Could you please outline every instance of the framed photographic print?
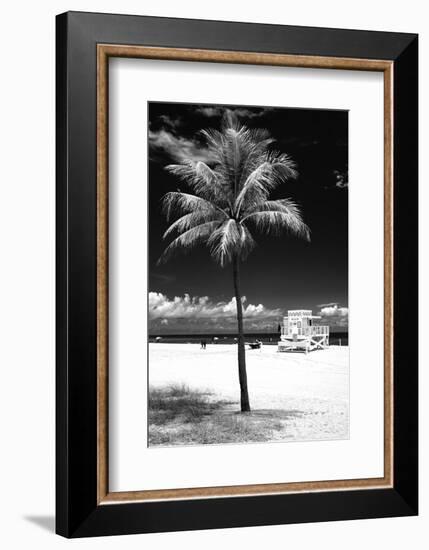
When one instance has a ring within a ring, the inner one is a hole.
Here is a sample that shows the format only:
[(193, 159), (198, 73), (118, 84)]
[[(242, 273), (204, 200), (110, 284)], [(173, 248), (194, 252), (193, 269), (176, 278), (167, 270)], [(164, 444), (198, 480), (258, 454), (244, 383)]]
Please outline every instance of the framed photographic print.
[(73, 537), (413, 515), (417, 509), (417, 36), (408, 34), (68, 12), (57, 17), (57, 533)]

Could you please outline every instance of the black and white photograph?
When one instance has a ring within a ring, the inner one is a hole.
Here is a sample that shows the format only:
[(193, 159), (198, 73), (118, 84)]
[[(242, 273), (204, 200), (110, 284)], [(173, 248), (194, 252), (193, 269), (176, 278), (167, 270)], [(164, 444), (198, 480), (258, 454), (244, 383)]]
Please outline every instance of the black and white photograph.
[(348, 111), (262, 106), (149, 102), (148, 107), (148, 185), (149, 189), (148, 306), (148, 447), (273, 442), (290, 442), (349, 439), (348, 243), (349, 201), (348, 184)]
[(381, 541), (386, 550), (421, 549), (429, 528), (429, 476), (419, 475), (421, 457), (429, 453), (429, 432), (421, 421), (429, 417), (428, 378), (429, 349), (423, 337), (429, 329), (429, 247), (423, 236), (429, 235), (429, 163), (419, 163), (419, 153), (429, 148), (426, 101), (429, 91), (429, 24), (421, 0), (398, 5), (384, 0), (243, 3), (220, 0), (214, 2), (16, 1), (2, 5), (3, 73), (1, 127), (3, 134), (1, 224), (1, 347), (1, 548), (61, 550), (74, 538), (80, 550), (105, 549), (200, 550), (277, 548), (279, 541), (300, 549), (363, 550)]

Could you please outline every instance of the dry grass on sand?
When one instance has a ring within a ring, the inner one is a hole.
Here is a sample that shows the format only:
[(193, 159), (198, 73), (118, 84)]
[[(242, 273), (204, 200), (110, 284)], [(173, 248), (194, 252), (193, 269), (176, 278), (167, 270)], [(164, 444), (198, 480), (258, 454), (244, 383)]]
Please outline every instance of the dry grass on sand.
[[(184, 385), (180, 386), (173, 385), (162, 389), (151, 388), (149, 395), (149, 445), (219, 444), (224, 443), (253, 442), (260, 442), (274, 439), (274, 432), (283, 430), (283, 425), (279, 418), (279, 411), (260, 410), (244, 414), (239, 412), (239, 403), (217, 399), (212, 393), (193, 390)], [(295, 410), (289, 413), (294, 414)]]

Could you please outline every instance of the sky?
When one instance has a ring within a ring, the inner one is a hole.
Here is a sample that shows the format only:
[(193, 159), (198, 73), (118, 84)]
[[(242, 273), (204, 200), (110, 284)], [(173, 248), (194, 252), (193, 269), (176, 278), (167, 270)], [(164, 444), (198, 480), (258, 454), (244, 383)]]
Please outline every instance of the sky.
[(157, 261), (168, 244), (162, 237), (169, 224), (161, 210), (161, 198), (169, 191), (191, 192), (184, 183), (165, 170), (166, 165), (187, 159), (200, 160), (210, 165), (212, 160), (199, 131), (208, 128), (220, 128), (222, 115), (227, 108), (235, 112), (241, 123), (251, 128), (266, 128), (274, 140), (273, 149), (290, 155), (297, 165), (298, 179), (282, 183), (272, 194), (272, 199), (291, 198), (300, 205), (304, 220), (311, 230), (311, 243), (284, 234), (279, 236), (253, 234), (258, 244), (241, 267), (241, 288), (243, 297), (245, 332), (275, 332), (288, 309), (310, 309), (322, 318), (320, 324), (329, 324), (332, 331), (346, 331), (348, 326), (348, 111), (297, 109), (266, 106), (233, 106), (150, 102), (148, 106), (149, 186), (149, 328), (150, 334), (186, 334), (236, 331), (236, 311), (231, 266), (220, 267), (210, 256), (208, 249), (201, 245), (185, 254), (178, 254), (165, 264), (157, 265)]

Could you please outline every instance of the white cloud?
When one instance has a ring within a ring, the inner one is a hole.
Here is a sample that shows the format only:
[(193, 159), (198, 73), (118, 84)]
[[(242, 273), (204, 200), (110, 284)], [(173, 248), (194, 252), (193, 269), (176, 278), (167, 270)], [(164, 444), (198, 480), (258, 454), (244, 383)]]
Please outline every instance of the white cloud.
[(322, 304), (317, 307), (321, 308), (318, 314), (327, 322), (332, 326), (343, 327), (348, 327), (348, 319), (349, 311), (347, 307), (342, 307), (337, 303), (330, 303), (328, 304)]
[(161, 129), (157, 131), (149, 130), (148, 136), (149, 144), (151, 148), (163, 151), (166, 153), (176, 161), (180, 162), (186, 159), (191, 159), (197, 161), (209, 162), (212, 160), (211, 155), (207, 148), (192, 140), (181, 136), (178, 136), (165, 129)]
[(317, 307), (322, 308), (334, 306), (338, 306), (339, 305), (338, 302), (329, 302), (331, 303), (318, 304)]
[[(236, 314), (236, 301), (234, 296), (229, 302), (212, 302), (208, 296), (198, 297), (192, 297), (188, 294), (170, 299), (164, 294), (156, 292), (149, 292), (149, 320), (161, 319), (165, 320), (169, 319), (186, 318), (212, 319), (215, 318), (234, 318)], [(244, 317), (256, 319), (274, 317), (280, 317), (282, 313), (281, 309), (270, 309), (261, 304), (256, 305), (252, 304), (248, 304), (245, 295), (242, 299)]]
[(334, 174), (336, 181), (335, 186), (340, 189), (349, 187), (348, 186), (348, 184), (347, 173), (343, 172), (339, 170), (334, 170)]
[(334, 305), (329, 305), (321, 308), (320, 312), (319, 314), (323, 316), (328, 317), (338, 316), (343, 317), (348, 316), (348, 308), (344, 307), (339, 307), (338, 304), (332, 304)]

